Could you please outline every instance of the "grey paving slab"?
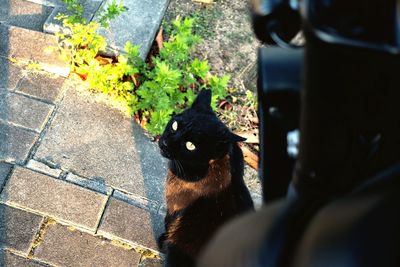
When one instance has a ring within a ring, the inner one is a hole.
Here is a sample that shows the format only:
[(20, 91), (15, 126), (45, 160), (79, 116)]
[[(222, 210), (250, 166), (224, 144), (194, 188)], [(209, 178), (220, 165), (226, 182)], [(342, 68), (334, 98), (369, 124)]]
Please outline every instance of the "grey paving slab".
[(160, 206), (159, 202), (153, 201), (138, 195), (125, 193), (117, 190), (114, 190), (112, 196), (117, 199), (135, 206), (146, 210), (150, 210), (156, 212), (159, 210)]
[(158, 237), (162, 232), (162, 217), (156, 214), (153, 214), (146, 210), (134, 206), (119, 200), (111, 198), (108, 206), (104, 215), (103, 220), (99, 228), (98, 233), (107, 237), (114, 237), (121, 238), (128, 241), (133, 242), (152, 249), (157, 250), (157, 245), (156, 241)]
[(163, 266), (162, 261), (161, 259), (151, 258), (147, 258), (143, 260), (142, 260), (140, 264), (139, 263), (139, 267), (161, 267)]
[[(59, 3), (54, 3), (56, 6), (53, 11), (44, 24), (43, 29), (45, 32), (50, 33), (54, 33), (59, 32), (63, 29), (61, 21), (54, 18), (59, 14), (64, 14), (69, 15), (73, 13), (69, 11), (68, 11), (66, 7), (63, 3), (57, 2)], [(79, 0), (81, 1), (77, 1), (82, 5), (84, 11), (83, 16), (83, 17), (87, 22), (91, 21), (95, 13), (98, 9), (102, 2), (102, 0), (97, 1), (91, 0)]]
[(57, 46), (57, 39), (55, 36), (44, 33), (7, 25), (0, 23), (0, 42), (0, 56), (11, 58), (15, 58), (21, 61), (30, 62), (30, 61), (39, 62), (42, 68), (48, 72), (57, 74), (66, 77), (69, 73), (69, 67), (67, 63), (61, 60), (58, 54), (50, 51), (46, 48)]
[[(0, 92), (3, 87), (3, 89), (14, 90), (19, 80), (23, 77), (23, 73), (21, 68), (10, 62), (7, 58), (3, 57), (0, 56)], [(5, 44), (1, 40), (4, 37), (1, 34), (2, 38), (0, 38), (0, 42), (0, 46)], [(4, 47), (3, 50), (7, 50), (7, 47)]]
[(31, 244), (34, 239), (36, 234), (40, 227), (43, 217), (21, 210), (17, 209), (1, 204), (0, 205), (0, 247), (16, 250), (26, 255), (28, 254)]
[(6, 24), (24, 28), (37, 31), (42, 31), (44, 23), (51, 13), (53, 8), (51, 7), (38, 4), (27, 1), (19, 0), (0, 0), (0, 21)]
[(34, 258), (59, 266), (105, 266), (110, 267), (137, 266), (141, 255), (132, 250), (128, 250), (113, 245), (109, 242), (82, 232), (69, 230), (67, 227), (56, 224), (57, 225), (50, 225), (46, 232), (43, 242), (37, 247), (34, 253)]
[(166, 170), (166, 163), (161, 157), (156, 143), (152, 143), (144, 134), (142, 130), (130, 119), (125, 117), (118, 111), (108, 107), (103, 104), (94, 102), (93, 97), (85, 94), (79, 95), (74, 88), (68, 88), (50, 127), (35, 155), (39, 159), (50, 161), (82, 177), (90, 178), (123, 191), (133, 193), (154, 200), (163, 201), (163, 187)]
[(11, 164), (3, 163), (0, 162), (0, 193), (2, 189), (6, 179), (10, 172), (12, 168), (12, 166)]
[(46, 103), (28, 98), (28, 97), (17, 94), (10, 92), (6, 91), (4, 92), (0, 92), (0, 119), (32, 130), (38, 132), (40, 132), (45, 125), (53, 109), (53, 106)]
[(41, 214), (48, 215), (59, 220), (64, 221), (94, 231), (101, 216), (106, 199), (106, 196), (94, 192), (39, 173), (26, 169), (18, 167), (13, 173), (2, 192), (0, 199), (6, 203), (31, 210)]
[(34, 73), (29, 73), (21, 80), (18, 86), (17, 92), (41, 99), (41, 100), (52, 103), (56, 102), (59, 98), (61, 94), (62, 90), (62, 86), (65, 80), (65, 78), (53, 75)]
[(15, 162), (21, 162), (25, 161), (29, 154), (30, 150), (34, 144), (38, 136), (38, 134), (28, 130), (18, 127), (7, 124), (0, 121), (0, 160)]
[[(169, 0), (132, 0), (128, 1), (122, 1), (127, 10), (110, 22), (110, 29), (104, 30), (100, 30), (100, 33), (107, 38), (109, 46), (119, 51), (123, 51), (124, 46), (127, 41), (140, 46), (140, 54), (142, 58), (146, 57), (151, 47), (169, 2)], [(105, 0), (101, 8), (102, 9), (114, 0)], [(99, 15), (98, 12), (95, 16), (94, 20), (98, 19)]]
[(16, 255), (8, 251), (2, 250), (0, 250), (0, 266), (9, 267), (38, 267), (49, 266), (37, 262), (27, 258)]

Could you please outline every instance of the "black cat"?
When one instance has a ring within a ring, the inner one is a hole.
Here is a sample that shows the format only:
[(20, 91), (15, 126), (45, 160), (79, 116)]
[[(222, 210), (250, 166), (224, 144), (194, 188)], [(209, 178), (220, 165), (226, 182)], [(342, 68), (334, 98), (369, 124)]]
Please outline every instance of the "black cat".
[(170, 160), (165, 189), (167, 208), (167, 213), (165, 219), (165, 233), (159, 238), (160, 249), (166, 253), (165, 265), (172, 267), (186, 267), (195, 266), (197, 256), (220, 226), (232, 218), (246, 211), (253, 209), (253, 203), (248, 190), (243, 181), (243, 156), (237, 142), (244, 141), (244, 139), (232, 133), (217, 117), (210, 106), (211, 90), (202, 90), (190, 108), (172, 118), (168, 124), (159, 141), (160, 150), (162, 155)]

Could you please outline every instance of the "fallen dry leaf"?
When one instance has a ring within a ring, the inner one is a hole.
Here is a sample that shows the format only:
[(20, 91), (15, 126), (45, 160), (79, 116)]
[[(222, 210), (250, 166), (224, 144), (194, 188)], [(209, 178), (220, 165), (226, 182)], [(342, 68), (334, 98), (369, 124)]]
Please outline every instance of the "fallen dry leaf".
[(106, 57), (100, 56), (99, 55), (94, 58), (101, 64), (99, 65), (102, 65), (111, 64), (113, 60), (114, 59)]
[(253, 129), (248, 131), (236, 133), (238, 135), (244, 138), (246, 138), (246, 141), (244, 141), (245, 143), (258, 144), (259, 142), (259, 136), (258, 131), (257, 129)]
[(242, 151), (244, 158), (245, 162), (254, 169), (257, 170), (258, 170), (258, 155), (257, 155), (250, 150), (249, 148), (242, 144), (239, 144), (239, 145), (242, 150)]
[(163, 27), (160, 27), (160, 29), (155, 39), (156, 42), (159, 49), (161, 50), (163, 47)]

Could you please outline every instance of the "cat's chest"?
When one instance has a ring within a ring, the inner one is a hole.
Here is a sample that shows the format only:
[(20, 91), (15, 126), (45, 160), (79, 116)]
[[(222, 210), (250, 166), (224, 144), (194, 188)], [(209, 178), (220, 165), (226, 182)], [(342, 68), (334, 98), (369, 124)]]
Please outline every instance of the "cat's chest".
[(167, 174), (166, 185), (165, 189), (167, 208), (170, 214), (185, 208), (201, 197), (205, 197), (217, 194), (227, 188), (231, 182), (231, 176), (229, 158), (228, 155), (223, 158), (210, 163), (209, 169), (207, 175), (201, 180), (193, 182), (189, 182), (181, 179), (169, 170)]

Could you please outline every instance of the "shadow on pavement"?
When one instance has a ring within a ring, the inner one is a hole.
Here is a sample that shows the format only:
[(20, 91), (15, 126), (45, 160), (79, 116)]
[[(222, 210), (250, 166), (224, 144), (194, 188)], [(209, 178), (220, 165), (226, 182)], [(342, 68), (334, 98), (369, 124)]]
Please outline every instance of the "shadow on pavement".
[[(158, 147), (158, 144), (149, 142), (149, 138), (145, 135), (143, 130), (139, 125), (132, 121), (132, 132), (135, 144), (135, 148), (139, 156), (141, 169), (143, 177), (144, 190), (147, 198), (160, 204), (165, 204), (164, 195), (164, 186), (167, 168), (167, 160), (161, 157)], [(163, 215), (160, 215), (159, 212), (153, 211), (151, 213), (151, 223), (155, 240), (157, 240), (159, 236), (164, 230), (163, 219)]]

